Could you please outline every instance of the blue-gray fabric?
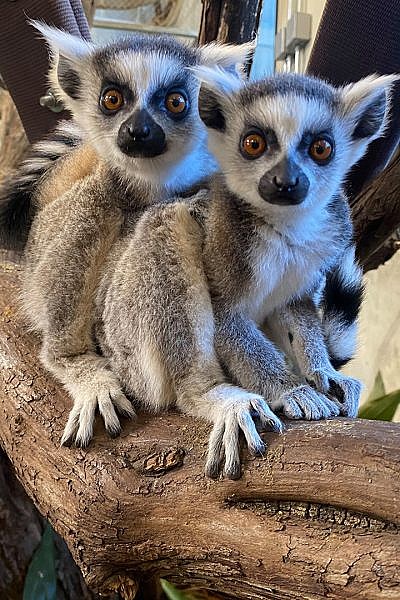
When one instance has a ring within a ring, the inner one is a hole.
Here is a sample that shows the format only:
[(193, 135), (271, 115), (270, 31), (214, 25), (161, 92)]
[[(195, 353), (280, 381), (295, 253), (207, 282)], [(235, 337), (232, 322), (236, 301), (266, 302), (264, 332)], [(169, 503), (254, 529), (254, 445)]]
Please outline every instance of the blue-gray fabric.
[(38, 19), (90, 40), (90, 34), (88, 24), (80, 0), (14, 0), (2, 0), (1, 5), (0, 38), (0, 72), (7, 87), (13, 98), (29, 140), (32, 143), (43, 138), (49, 130), (53, 129), (57, 124), (58, 120), (68, 118), (68, 114), (64, 111), (57, 114), (44, 107), (40, 106), (39, 100), (47, 91), (48, 53), (46, 45), (35, 30), (27, 23), (27, 19)]

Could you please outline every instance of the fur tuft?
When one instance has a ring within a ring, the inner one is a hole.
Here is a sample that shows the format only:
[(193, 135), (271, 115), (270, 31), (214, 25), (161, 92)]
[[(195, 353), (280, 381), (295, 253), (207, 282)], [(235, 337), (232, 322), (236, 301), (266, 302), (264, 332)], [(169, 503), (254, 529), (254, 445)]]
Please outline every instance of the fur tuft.
[(55, 162), (64, 155), (73, 147), (80, 143), (81, 138), (75, 126), (70, 122), (63, 123), (43, 141), (39, 142), (33, 146), (28, 156), (21, 165), (17, 172), (6, 178), (0, 188), (0, 246), (10, 250), (23, 250), (27, 240), (36, 209), (34, 202), (34, 197), (38, 184)]

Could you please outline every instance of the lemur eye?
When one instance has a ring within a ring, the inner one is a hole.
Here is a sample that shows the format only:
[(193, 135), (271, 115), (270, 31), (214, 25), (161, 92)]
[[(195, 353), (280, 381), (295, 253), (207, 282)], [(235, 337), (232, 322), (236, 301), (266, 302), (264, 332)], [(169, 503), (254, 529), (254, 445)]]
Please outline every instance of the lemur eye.
[(325, 138), (320, 138), (322, 139), (317, 139), (312, 142), (309, 148), (309, 154), (314, 161), (321, 164), (328, 162), (332, 156), (333, 150), (333, 143), (329, 140)]
[(183, 94), (179, 92), (171, 92), (166, 95), (165, 100), (165, 106), (169, 112), (177, 115), (183, 113), (187, 106), (187, 100)]
[(100, 100), (100, 106), (108, 113), (116, 112), (122, 107), (124, 103), (124, 99), (122, 94), (120, 90), (112, 88), (110, 88), (102, 92)]
[(267, 146), (265, 138), (261, 133), (257, 132), (250, 132), (243, 137), (241, 143), (241, 150), (244, 157), (250, 159), (255, 159), (261, 156), (265, 151)]

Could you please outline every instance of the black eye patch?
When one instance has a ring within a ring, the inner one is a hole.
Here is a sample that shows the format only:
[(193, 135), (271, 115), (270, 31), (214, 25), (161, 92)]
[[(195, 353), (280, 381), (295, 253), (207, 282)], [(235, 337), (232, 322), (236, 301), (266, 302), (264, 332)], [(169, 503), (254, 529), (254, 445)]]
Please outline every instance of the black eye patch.
[(120, 83), (117, 78), (107, 78), (102, 81), (101, 90), (99, 96), (100, 98), (106, 89), (116, 89), (120, 90), (123, 95), (125, 104), (132, 104), (136, 101), (137, 97), (129, 86), (125, 83)]
[(173, 84), (167, 87), (163, 87), (156, 90), (151, 98), (150, 103), (155, 110), (159, 111), (176, 121), (184, 119), (188, 113), (190, 108), (190, 97), (188, 92), (184, 83), (180, 82), (174, 82)]

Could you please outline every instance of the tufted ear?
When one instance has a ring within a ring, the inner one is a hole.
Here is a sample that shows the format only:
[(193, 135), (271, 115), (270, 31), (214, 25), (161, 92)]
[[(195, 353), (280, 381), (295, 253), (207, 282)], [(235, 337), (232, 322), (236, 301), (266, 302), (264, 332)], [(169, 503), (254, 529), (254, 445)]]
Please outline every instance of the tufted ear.
[(215, 67), (220, 69), (240, 76), (244, 76), (244, 66), (247, 60), (249, 60), (254, 52), (256, 45), (256, 40), (242, 44), (235, 45), (231, 44), (222, 44), (214, 42), (203, 46), (199, 48), (200, 52), (200, 59), (199, 64), (204, 67)]
[(195, 76), (200, 80), (201, 84), (198, 103), (200, 116), (205, 125), (209, 128), (225, 131), (225, 110), (230, 102), (230, 95), (243, 86), (244, 82), (234, 73), (225, 71), (219, 67), (215, 68), (202, 66), (198, 66), (191, 69)]
[(351, 133), (351, 163), (349, 167), (356, 163), (365, 153), (369, 144), (383, 134), (388, 122), (391, 91), (395, 82), (399, 80), (399, 75), (389, 75), (379, 76), (374, 74), (339, 89), (339, 95), (341, 102), (341, 110), (344, 121)]
[(352, 127), (352, 136), (354, 140), (358, 139), (369, 138), (369, 141), (378, 137), (382, 134), (387, 123), (390, 101), (390, 93), (394, 83), (399, 79), (399, 75), (386, 75), (382, 76), (372, 75), (341, 88), (340, 92), (343, 108), (344, 115)]
[(30, 21), (33, 27), (38, 30), (47, 42), (50, 48), (52, 59), (52, 66), (50, 74), (51, 82), (69, 97), (75, 99), (79, 98), (80, 82), (79, 67), (83, 60), (90, 55), (94, 48), (92, 44), (83, 39), (56, 28), (47, 25), (38, 21)]

